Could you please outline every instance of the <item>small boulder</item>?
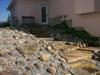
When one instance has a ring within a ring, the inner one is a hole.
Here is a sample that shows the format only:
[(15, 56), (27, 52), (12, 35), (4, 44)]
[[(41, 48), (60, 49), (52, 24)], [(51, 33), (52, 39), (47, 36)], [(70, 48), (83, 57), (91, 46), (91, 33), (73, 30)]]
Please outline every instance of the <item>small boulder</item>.
[(43, 61), (48, 61), (51, 55), (47, 53), (48, 54), (44, 54), (40, 57), (38, 58)]
[(54, 67), (49, 67), (48, 69), (47, 67), (47, 72), (51, 73), (53, 75), (57, 74), (56, 73), (56, 68)]

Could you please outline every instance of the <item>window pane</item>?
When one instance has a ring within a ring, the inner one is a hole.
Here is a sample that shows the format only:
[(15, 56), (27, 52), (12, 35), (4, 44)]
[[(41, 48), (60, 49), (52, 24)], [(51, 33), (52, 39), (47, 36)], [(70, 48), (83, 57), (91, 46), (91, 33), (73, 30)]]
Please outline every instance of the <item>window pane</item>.
[(41, 9), (42, 21), (42, 22), (46, 22), (46, 7), (42, 7)]

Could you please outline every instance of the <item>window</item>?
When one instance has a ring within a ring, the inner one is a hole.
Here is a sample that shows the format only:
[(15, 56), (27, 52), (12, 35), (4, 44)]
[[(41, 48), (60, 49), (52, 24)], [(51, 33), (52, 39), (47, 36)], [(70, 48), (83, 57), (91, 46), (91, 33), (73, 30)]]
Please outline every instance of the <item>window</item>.
[(42, 22), (46, 22), (46, 7), (42, 7), (41, 9), (42, 15)]

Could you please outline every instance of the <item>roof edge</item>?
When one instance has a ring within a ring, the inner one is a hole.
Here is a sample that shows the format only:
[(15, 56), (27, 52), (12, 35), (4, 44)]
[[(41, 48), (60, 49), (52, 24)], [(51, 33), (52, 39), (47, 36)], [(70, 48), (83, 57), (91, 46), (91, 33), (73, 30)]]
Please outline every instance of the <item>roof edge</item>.
[(16, 1), (17, 0), (12, 0), (10, 4), (8, 5), (7, 9), (8, 11), (11, 10), (11, 9), (13, 5)]

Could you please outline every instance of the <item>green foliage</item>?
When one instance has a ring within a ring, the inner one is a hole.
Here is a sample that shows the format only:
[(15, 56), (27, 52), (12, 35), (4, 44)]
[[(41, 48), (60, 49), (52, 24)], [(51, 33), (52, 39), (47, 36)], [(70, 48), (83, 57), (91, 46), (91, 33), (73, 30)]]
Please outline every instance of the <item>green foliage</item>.
[(56, 30), (60, 30), (61, 33), (65, 33), (69, 34), (69, 33), (73, 32), (72, 29), (72, 27), (71, 29), (65, 21), (64, 21), (60, 24), (58, 24), (54, 26), (55, 30), (58, 29)]
[(67, 23), (64, 22), (66, 21), (62, 22), (61, 24), (54, 25), (56, 26), (53, 28), (58, 29), (62, 32), (66, 32), (66, 30), (70, 28), (68, 27)]
[(0, 28), (10, 27), (10, 23), (5, 22), (7, 23), (2, 23), (0, 24)]
[(11, 29), (15, 29), (16, 27), (16, 25), (11, 25), (10, 23), (6, 22), (5, 23), (1, 23), (0, 26), (0, 28), (4, 28), (9, 27)]
[(55, 30), (60, 30), (61, 33), (64, 33), (71, 34), (80, 38), (83, 40), (85, 41), (83, 42), (86, 42), (91, 45), (98, 45), (98, 41), (99, 41), (98, 37), (93, 36), (89, 34), (86, 30), (76, 30), (73, 28), (68, 26), (68, 25), (64, 20), (61, 24), (55, 25), (54, 29), (55, 27)]
[(73, 34), (81, 38), (86, 38), (90, 36), (88, 32), (84, 30), (76, 30), (71, 34)]

